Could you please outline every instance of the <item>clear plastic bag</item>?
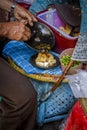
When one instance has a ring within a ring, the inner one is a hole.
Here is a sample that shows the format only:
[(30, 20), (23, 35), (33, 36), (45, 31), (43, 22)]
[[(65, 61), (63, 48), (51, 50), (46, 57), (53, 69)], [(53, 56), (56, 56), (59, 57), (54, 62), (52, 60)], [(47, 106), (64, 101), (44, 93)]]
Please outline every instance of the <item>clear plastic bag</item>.
[(78, 70), (76, 74), (72, 75), (67, 75), (66, 77), (68, 80), (71, 88), (75, 97), (78, 98), (87, 98), (87, 71), (83, 70)]

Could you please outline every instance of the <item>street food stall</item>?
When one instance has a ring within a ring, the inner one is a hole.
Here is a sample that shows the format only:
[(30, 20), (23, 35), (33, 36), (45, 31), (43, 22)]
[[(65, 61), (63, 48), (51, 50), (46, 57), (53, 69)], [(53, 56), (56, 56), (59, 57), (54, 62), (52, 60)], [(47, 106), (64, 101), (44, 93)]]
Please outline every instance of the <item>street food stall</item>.
[[(66, 80), (65, 76), (70, 68), (74, 62), (74, 60), (80, 60), (81, 62), (87, 60), (87, 49), (86, 44), (87, 44), (85, 39), (87, 38), (86, 34), (77, 35), (77, 32), (73, 32), (73, 28), (68, 28), (72, 26), (68, 26), (68, 25), (70, 21), (67, 22), (63, 21), (62, 17), (60, 18), (56, 9), (52, 8), (51, 10), (47, 10), (44, 12), (40, 13), (37, 15), (38, 21), (36, 24), (35, 22), (33, 28), (28, 25), (31, 30), (32, 34), (32, 36), (30, 40), (26, 42), (19, 42), (14, 40), (10, 41), (4, 46), (3, 51), (3, 57), (7, 59), (11, 66), (19, 72), (29, 78), (31, 81), (36, 90), (38, 95), (37, 100), (38, 104), (37, 119), (38, 125), (41, 126), (45, 123), (56, 121), (64, 119), (68, 116), (71, 109), (78, 99), (73, 93), (73, 92), (68, 82), (68, 80)], [(68, 63), (63, 71), (60, 62), (61, 62), (60, 58), (61, 52), (68, 48), (72, 48), (74, 53), (72, 55), (72, 59), (70, 56), (70, 62), (68, 67)], [(81, 26), (85, 27), (84, 26), (82, 20)], [(82, 19), (83, 21), (84, 17), (82, 14)], [(83, 29), (84, 28), (81, 28), (81, 34)], [(81, 52), (86, 52), (84, 56), (84, 53)], [(84, 36), (84, 41), (83, 39)]]

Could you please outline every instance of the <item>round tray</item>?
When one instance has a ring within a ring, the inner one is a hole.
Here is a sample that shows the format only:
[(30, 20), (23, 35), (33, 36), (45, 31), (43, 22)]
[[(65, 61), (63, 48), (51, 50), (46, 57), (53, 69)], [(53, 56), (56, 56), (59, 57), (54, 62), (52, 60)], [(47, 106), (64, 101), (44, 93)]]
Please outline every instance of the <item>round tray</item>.
[(58, 57), (54, 55), (53, 55), (56, 60), (56, 63), (51, 66), (47, 67), (37, 65), (35, 61), (36, 58), (38, 54), (35, 54), (31, 56), (30, 61), (33, 66), (43, 69), (50, 69), (60, 65), (60, 62)]

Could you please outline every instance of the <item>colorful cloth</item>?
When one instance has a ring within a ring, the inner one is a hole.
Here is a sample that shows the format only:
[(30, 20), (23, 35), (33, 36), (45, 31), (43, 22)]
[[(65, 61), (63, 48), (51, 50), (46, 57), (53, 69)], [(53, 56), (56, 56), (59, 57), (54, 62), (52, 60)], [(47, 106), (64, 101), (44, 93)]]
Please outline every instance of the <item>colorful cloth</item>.
[[(70, 87), (69, 88), (69, 84), (60, 84), (58, 87), (53, 93), (48, 100), (45, 101), (41, 103), (40, 104), (38, 108), (38, 120), (37, 120), (39, 125), (43, 125), (41, 124), (54, 121), (57, 121), (63, 119), (68, 116), (68, 114), (71, 109), (76, 101), (76, 98), (74, 97)], [(47, 88), (51, 87), (49, 83), (49, 87)], [(46, 89), (44, 89), (45, 86), (43, 88), (45, 91)]]
[[(16, 64), (17, 65), (24, 70), (27, 74), (40, 73), (56, 74), (61, 74), (62, 72), (60, 68), (60, 66), (58, 66), (54, 68), (46, 70), (37, 68), (38, 67), (34, 67), (30, 62), (30, 60), (31, 56), (37, 53), (38, 52), (28, 47), (26, 43), (22, 42), (15, 41), (12, 41), (8, 42), (5, 46), (3, 50), (3, 52), (2, 52), (4, 57), (7, 58), (8, 55)], [(52, 52), (52, 54), (56, 55), (57, 57), (60, 56), (56, 53)]]
[[(72, 56), (72, 60), (77, 60), (83, 62), (87, 62), (87, 0), (80, 0), (80, 4), (82, 12), (82, 17), (81, 24), (80, 35), (78, 39), (77, 43)], [(84, 97), (82, 100), (84, 101), (80, 102), (78, 101), (73, 108), (67, 120), (66, 125), (64, 130), (87, 130), (87, 114), (86, 116), (87, 110), (87, 99), (84, 100)], [(86, 109), (86, 113), (85, 111)]]
[[(41, 99), (43, 95), (44, 94), (50, 90), (54, 84), (55, 83), (50, 83), (42, 82), (35, 80), (30, 79), (34, 87), (37, 92), (38, 109), (37, 116), (37, 121), (39, 125), (43, 125), (43, 123), (54, 121), (56, 121), (65, 118), (68, 114), (68, 112), (72, 107), (76, 100), (76, 99), (73, 94), (71, 88), (70, 88), (68, 83), (64, 84), (60, 84), (58, 88), (53, 93), (46, 101), (42, 102)], [(9, 56), (16, 64), (17, 65), (21, 68), (27, 73), (46, 73), (57, 74), (61, 74), (61, 71), (60, 66), (56, 67), (52, 69), (47, 70), (39, 69), (31, 65), (31, 63), (29, 63), (29, 60), (32, 55), (38, 53), (34, 50), (33, 50), (27, 46), (24, 42), (13, 41), (9, 41), (5, 46), (3, 50), (3, 55), (6, 59)], [(53, 52), (51, 52), (57, 56), (59, 55)]]
[(81, 106), (79, 100), (74, 106), (70, 114), (68, 120), (67, 118), (67, 122), (64, 130), (87, 130), (87, 117), (84, 113)]

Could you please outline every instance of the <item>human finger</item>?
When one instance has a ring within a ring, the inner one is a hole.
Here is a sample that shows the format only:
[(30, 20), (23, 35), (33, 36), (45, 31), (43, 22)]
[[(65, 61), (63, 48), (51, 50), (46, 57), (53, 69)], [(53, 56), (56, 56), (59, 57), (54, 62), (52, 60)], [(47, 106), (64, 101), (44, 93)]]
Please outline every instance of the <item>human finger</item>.
[(31, 37), (31, 32), (29, 28), (25, 27), (25, 29), (24, 33), (28, 38), (29, 40)]
[(21, 39), (22, 41), (26, 41), (30, 39), (29, 38), (28, 36), (24, 34)]
[(30, 12), (28, 11), (29, 14), (33, 21), (36, 22), (38, 21), (36, 17)]
[(27, 12), (29, 13), (26, 13), (25, 17), (27, 21), (27, 23), (28, 23), (32, 26), (33, 26), (33, 22), (37, 22), (37, 20), (35, 16), (31, 13), (28, 11)]

